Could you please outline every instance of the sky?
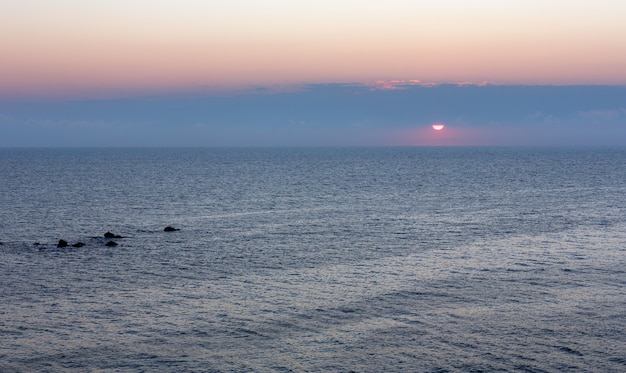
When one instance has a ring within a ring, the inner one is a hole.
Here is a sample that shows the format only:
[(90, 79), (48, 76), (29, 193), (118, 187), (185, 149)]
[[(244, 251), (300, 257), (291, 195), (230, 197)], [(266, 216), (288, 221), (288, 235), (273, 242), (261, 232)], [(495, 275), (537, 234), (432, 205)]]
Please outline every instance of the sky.
[[(0, 0), (0, 146), (170, 146), (465, 145), (626, 145), (626, 2), (621, 0), (523, 0), (430, 1), (404, 0), (319, 0), (315, 1), (257, 0), (107, 0)], [(445, 129), (434, 134), (430, 124), (445, 121)]]

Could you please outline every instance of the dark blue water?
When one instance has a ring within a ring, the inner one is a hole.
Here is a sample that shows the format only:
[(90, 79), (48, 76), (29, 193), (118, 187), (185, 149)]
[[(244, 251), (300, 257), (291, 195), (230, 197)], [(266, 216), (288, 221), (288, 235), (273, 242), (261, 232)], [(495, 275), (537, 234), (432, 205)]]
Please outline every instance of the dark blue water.
[[(361, 372), (524, 371), (626, 371), (626, 149), (472, 148), (303, 148), (299, 149), (0, 149), (0, 371), (207, 371), (242, 372), (303, 371)], [(123, 236), (116, 247), (105, 247), (107, 230)], [(80, 248), (56, 248), (59, 239), (86, 244)], [(181, 230), (163, 232), (168, 225)]]

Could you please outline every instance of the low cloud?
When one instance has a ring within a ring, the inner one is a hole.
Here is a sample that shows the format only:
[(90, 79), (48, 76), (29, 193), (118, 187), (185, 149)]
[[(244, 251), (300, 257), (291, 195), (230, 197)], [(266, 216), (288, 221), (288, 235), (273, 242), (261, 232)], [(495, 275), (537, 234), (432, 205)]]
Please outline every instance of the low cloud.
[(411, 80), (379, 80), (369, 83), (364, 84), (372, 90), (399, 90), (408, 89), (412, 87), (423, 87), (427, 88), (432, 87), (437, 87), (443, 85), (450, 85), (460, 87), (476, 86), (481, 87), (491, 85), (495, 85), (497, 83), (485, 81), (475, 82), (471, 81), (433, 82), (428, 82), (415, 79)]
[(611, 122), (620, 122), (626, 125), (626, 108), (621, 108), (619, 109), (598, 110), (582, 111), (577, 114), (582, 118), (594, 124), (597, 124)]
[[(287, 90), (259, 89), (237, 92), (198, 92), (126, 99), (27, 103), (0, 103), (0, 124), (4, 129), (0, 146), (57, 145), (96, 146), (114, 143), (126, 146), (303, 146), (326, 145), (424, 145), (430, 133), (413, 130), (430, 129), (431, 123), (442, 122), (454, 137), (447, 142), (454, 145), (537, 145), (584, 144), (587, 138), (593, 138), (593, 144), (626, 144), (626, 87), (604, 86), (508, 86), (466, 82), (432, 85), (419, 81), (390, 80), (367, 84), (315, 84)], [(412, 137), (397, 136), (410, 133)]]

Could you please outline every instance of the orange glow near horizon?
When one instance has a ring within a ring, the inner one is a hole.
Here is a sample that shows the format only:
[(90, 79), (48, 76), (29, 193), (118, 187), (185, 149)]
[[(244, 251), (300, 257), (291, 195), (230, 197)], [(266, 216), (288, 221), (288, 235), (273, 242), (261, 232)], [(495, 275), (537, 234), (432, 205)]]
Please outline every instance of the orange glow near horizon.
[(527, 139), (529, 135), (518, 129), (504, 129), (472, 127), (446, 127), (445, 131), (437, 131), (427, 127), (418, 128), (392, 131), (383, 136), (379, 134), (379, 138), (384, 138), (387, 145), (398, 146), (484, 146), (496, 144), (507, 145), (516, 145), (521, 140)]

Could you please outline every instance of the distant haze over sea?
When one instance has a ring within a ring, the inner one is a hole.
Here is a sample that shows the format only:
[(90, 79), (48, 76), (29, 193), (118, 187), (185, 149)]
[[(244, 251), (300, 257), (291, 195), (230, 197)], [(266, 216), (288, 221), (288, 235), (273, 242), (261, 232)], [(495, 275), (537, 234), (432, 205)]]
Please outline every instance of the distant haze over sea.
[[(0, 146), (230, 146), (326, 146), (401, 145), (405, 146), (472, 145), (555, 145), (626, 146), (626, 86), (535, 86), (480, 84), (430, 84), (408, 81), (380, 81), (372, 84), (315, 84), (276, 90), (269, 87), (229, 92), (213, 91), (108, 99), (13, 101), (0, 101), (0, 124), (3, 130)], [(444, 123), (446, 128), (435, 135), (430, 127), (434, 123)]]

